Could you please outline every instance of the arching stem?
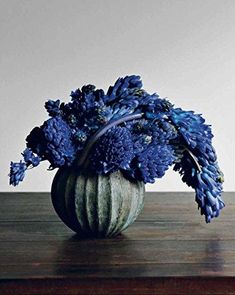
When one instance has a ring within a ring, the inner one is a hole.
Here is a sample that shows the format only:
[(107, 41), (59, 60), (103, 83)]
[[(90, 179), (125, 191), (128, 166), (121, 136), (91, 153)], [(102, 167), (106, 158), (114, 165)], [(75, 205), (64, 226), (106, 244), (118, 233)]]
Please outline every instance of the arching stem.
[(86, 160), (89, 153), (91, 149), (98, 139), (108, 130), (114, 126), (116, 126), (124, 122), (136, 119), (138, 119), (142, 118), (144, 114), (143, 113), (140, 113), (136, 114), (126, 115), (116, 120), (112, 120), (98, 130), (96, 132), (88, 141), (85, 146), (77, 164), (79, 165), (77, 166), (82, 166)]
[(202, 172), (202, 169), (199, 163), (198, 162), (198, 161), (194, 154), (187, 148), (185, 148), (185, 152), (186, 150), (195, 164), (199, 172)]
[[(188, 152), (189, 155), (193, 161), (199, 172), (202, 172), (202, 169), (195, 155), (185, 146), (184, 147), (184, 151)], [(173, 122), (171, 118), (168, 117), (168, 121), (175, 127), (178, 132), (179, 134), (180, 132), (180, 128)]]

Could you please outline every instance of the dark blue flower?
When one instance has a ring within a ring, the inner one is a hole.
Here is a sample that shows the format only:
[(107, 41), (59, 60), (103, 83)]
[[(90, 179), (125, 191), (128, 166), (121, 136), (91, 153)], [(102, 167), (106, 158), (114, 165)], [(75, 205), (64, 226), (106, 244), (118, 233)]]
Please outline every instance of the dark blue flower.
[(196, 201), (201, 211), (201, 214), (205, 215), (206, 222), (210, 222), (211, 218), (219, 216), (220, 210), (225, 206), (221, 198), (222, 190), (223, 175), (218, 166), (215, 151), (212, 145), (212, 137), (213, 137), (210, 126), (206, 125), (204, 119), (200, 116), (191, 111), (184, 111), (178, 108), (172, 111), (171, 119), (178, 129), (179, 135), (176, 144), (177, 147), (182, 146), (179, 150), (178, 160), (174, 167), (174, 170), (179, 171), (182, 176), (182, 180), (196, 190)]
[(179, 162), (175, 164), (174, 169), (179, 171), (182, 176), (182, 180), (188, 185), (195, 189), (196, 194), (195, 199), (200, 209), (202, 215), (205, 215), (206, 222), (210, 222), (213, 217), (219, 216), (220, 210), (225, 206), (223, 201), (221, 197), (222, 192), (222, 188), (223, 176), (216, 163), (212, 164), (212, 163), (207, 167), (198, 167), (199, 163), (197, 164), (194, 162), (198, 159), (193, 159), (187, 151), (185, 151), (183, 156)]
[(134, 158), (133, 159), (130, 165), (130, 170), (126, 171), (126, 175), (128, 175), (135, 179), (137, 179), (146, 183), (154, 183), (156, 178), (160, 178), (164, 175), (166, 171), (175, 159), (174, 153), (172, 147), (169, 145), (160, 145), (150, 144), (145, 150)]
[(158, 145), (162, 145), (169, 144), (177, 135), (177, 131), (174, 125), (164, 119), (160, 120), (153, 120), (142, 119), (138, 120), (127, 122), (125, 126), (129, 129), (132, 135), (132, 139), (134, 144), (135, 155), (140, 153), (147, 148), (147, 146), (151, 143)]
[(43, 126), (34, 128), (26, 139), (27, 141), (27, 147), (31, 149), (35, 153), (43, 159), (48, 160), (51, 164), (51, 168), (60, 167), (65, 165), (70, 166), (72, 163), (76, 155), (75, 152), (75, 148), (74, 144), (72, 140), (72, 132), (69, 126), (60, 116), (56, 116), (44, 122)]
[(190, 147), (191, 149), (196, 150), (200, 152), (206, 153), (206, 149), (212, 150), (211, 140), (213, 137), (210, 126), (205, 124), (204, 118), (200, 115), (196, 114), (192, 111), (184, 111), (179, 108), (172, 110), (170, 117), (172, 121), (177, 127), (179, 132), (185, 141)]
[(34, 167), (38, 166), (41, 160), (41, 158), (36, 155), (35, 156), (30, 148), (26, 148), (22, 154), (25, 162), (27, 165), (28, 167), (30, 164)]
[(10, 170), (10, 175), (9, 173), (10, 179), (10, 185), (14, 185), (14, 186), (18, 185), (20, 181), (23, 181), (25, 174), (25, 172), (27, 168), (26, 164), (22, 161), (14, 163), (12, 162), (11, 161)]
[(71, 92), (72, 101), (71, 106), (73, 112), (74, 110), (75, 116), (77, 111), (83, 112), (87, 112), (95, 107), (100, 106), (104, 106), (103, 97), (104, 99), (104, 94), (103, 90), (97, 89), (97, 91), (95, 86), (90, 84), (88, 85), (83, 86), (81, 90), (79, 89), (76, 90)]
[(172, 110), (173, 106), (168, 100), (159, 98), (160, 97), (156, 94), (152, 94), (154, 95), (149, 95), (141, 101), (140, 105), (142, 110), (142, 112), (144, 112), (146, 118), (151, 120), (156, 119), (154, 120), (158, 119), (159, 120), (164, 119), (170, 115)]
[(31, 150), (42, 158), (44, 158), (44, 154), (46, 147), (46, 142), (45, 137), (43, 131), (41, 127), (37, 127), (33, 128), (29, 135), (26, 138), (26, 143), (27, 147), (31, 149)]
[(124, 127), (119, 127), (115, 126), (108, 130), (104, 135), (99, 138), (94, 147), (89, 159), (90, 163), (90, 167), (98, 173), (102, 174), (110, 173), (115, 171), (119, 169), (129, 169), (129, 164), (133, 157), (134, 156), (133, 151), (133, 144), (131, 139), (131, 135), (128, 129)]
[(107, 94), (105, 98), (105, 103), (109, 103), (120, 98), (126, 97), (130, 96), (130, 93), (133, 93), (138, 90), (142, 88), (142, 82), (140, 76), (132, 75), (131, 76), (127, 76), (123, 78), (119, 78), (115, 83), (114, 86), (110, 86), (108, 90)]
[(106, 95), (103, 99), (105, 103), (111, 107), (112, 111), (112, 120), (120, 117), (124, 115), (131, 114), (135, 112), (141, 112), (141, 108), (138, 108), (142, 98), (148, 95), (142, 88), (142, 82), (139, 76), (131, 75), (133, 76), (127, 76), (123, 78), (120, 78), (115, 82), (114, 86), (110, 86), (108, 90)]
[(77, 90), (73, 91), (72, 90), (70, 95), (72, 99), (72, 101), (79, 100), (81, 98), (82, 94), (81, 90), (78, 88)]
[(44, 122), (42, 129), (46, 143), (44, 154), (45, 154), (45, 158), (49, 160), (53, 168), (58, 167), (65, 166), (63, 165), (70, 166), (75, 158), (75, 147), (72, 141), (72, 134), (71, 130), (66, 122), (62, 118), (58, 117), (54, 117)]
[(53, 117), (59, 115), (60, 113), (60, 100), (58, 99), (59, 100), (54, 101), (56, 100), (49, 100), (45, 103), (45, 107), (49, 115)]
[(72, 101), (66, 104), (62, 103), (60, 108), (62, 113), (62, 118), (69, 124), (71, 128), (75, 129), (74, 133), (78, 132), (76, 129), (83, 129), (86, 134), (87, 139), (90, 136), (110, 120), (112, 115), (110, 107), (105, 105), (104, 100), (105, 95), (103, 90), (99, 89), (96, 89), (94, 85), (89, 85), (82, 86), (82, 90), (78, 89), (71, 92)]
[(222, 189), (221, 182), (214, 179), (214, 173), (210, 172), (207, 168), (203, 168), (202, 172), (196, 174), (197, 179), (198, 183), (195, 187), (196, 193), (196, 201), (198, 204), (198, 206), (201, 210), (201, 214), (205, 215), (206, 222), (210, 222), (213, 217), (218, 217), (220, 213), (220, 211), (225, 205), (221, 197)]

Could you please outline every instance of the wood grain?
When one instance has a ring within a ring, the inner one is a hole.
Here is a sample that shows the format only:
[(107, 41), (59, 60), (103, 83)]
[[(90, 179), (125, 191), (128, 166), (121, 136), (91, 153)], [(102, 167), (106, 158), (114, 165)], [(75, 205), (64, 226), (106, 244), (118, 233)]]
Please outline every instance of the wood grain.
[(60, 221), (53, 209), (49, 193), (0, 193), (0, 294), (142, 294), (198, 294), (235, 294), (235, 228), (233, 224), (235, 220), (235, 202), (234, 193), (223, 193), (226, 206), (222, 211), (220, 218), (213, 220), (210, 224), (206, 224), (197, 209), (193, 193), (146, 193), (144, 210), (135, 223), (130, 226), (126, 231), (114, 238), (102, 239), (84, 239), (75, 234)]

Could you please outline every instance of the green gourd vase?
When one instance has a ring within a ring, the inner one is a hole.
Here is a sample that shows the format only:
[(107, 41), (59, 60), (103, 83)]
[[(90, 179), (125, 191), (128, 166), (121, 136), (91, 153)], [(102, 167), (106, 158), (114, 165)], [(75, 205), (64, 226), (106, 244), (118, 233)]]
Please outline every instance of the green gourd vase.
[(144, 204), (144, 199), (145, 187), (143, 182), (137, 181), (131, 181), (125, 178), (119, 170), (108, 175), (91, 174), (88, 170), (84, 169), (78, 172), (75, 168), (60, 168), (57, 172), (53, 180), (51, 191), (51, 197), (54, 208), (61, 220), (72, 230), (81, 235), (96, 237), (111, 237), (119, 234), (135, 221), (142, 209)]

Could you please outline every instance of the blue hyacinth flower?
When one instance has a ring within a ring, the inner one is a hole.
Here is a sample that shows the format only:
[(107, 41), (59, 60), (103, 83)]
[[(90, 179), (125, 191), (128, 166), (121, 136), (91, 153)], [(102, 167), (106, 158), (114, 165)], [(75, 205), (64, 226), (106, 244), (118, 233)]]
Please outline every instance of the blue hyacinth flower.
[(20, 181), (23, 181), (25, 174), (25, 172), (27, 168), (26, 164), (22, 161), (14, 163), (12, 162), (11, 161), (10, 168), (10, 175), (9, 173), (10, 180), (10, 184), (15, 186), (19, 184)]
[(134, 155), (133, 150), (133, 144), (130, 131), (127, 128), (115, 126), (108, 130), (104, 135), (99, 138), (94, 147), (89, 159), (91, 169), (95, 171), (96, 173), (101, 174), (105, 174), (113, 172), (122, 169), (128, 169), (131, 161)]

